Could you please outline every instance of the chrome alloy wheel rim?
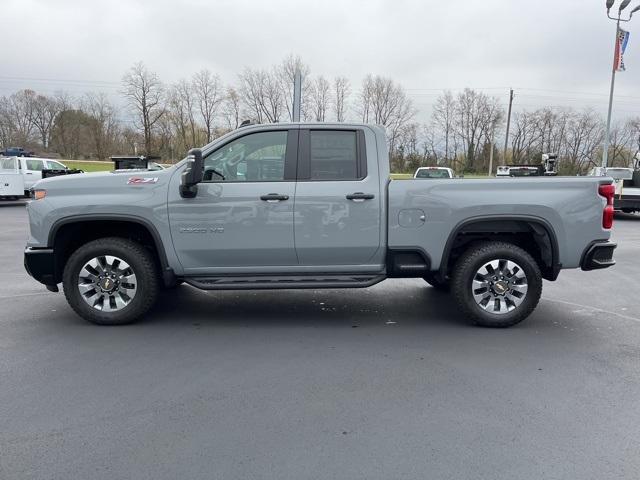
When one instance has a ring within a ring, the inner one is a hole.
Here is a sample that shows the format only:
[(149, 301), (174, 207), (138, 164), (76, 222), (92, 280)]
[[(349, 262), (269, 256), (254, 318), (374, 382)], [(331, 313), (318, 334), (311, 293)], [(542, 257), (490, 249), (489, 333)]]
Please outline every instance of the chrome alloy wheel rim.
[(471, 287), (473, 297), (478, 306), (487, 312), (498, 315), (505, 314), (514, 310), (524, 301), (528, 288), (527, 278), (523, 269), (515, 262), (504, 259), (496, 259), (485, 264), (475, 273)]
[(101, 311), (110, 312), (118, 311), (126, 307), (134, 299), (137, 289), (137, 281), (135, 273), (129, 264), (123, 260), (114, 256), (105, 255), (92, 258), (81, 269), (78, 278), (78, 289), (84, 301), (93, 308)]

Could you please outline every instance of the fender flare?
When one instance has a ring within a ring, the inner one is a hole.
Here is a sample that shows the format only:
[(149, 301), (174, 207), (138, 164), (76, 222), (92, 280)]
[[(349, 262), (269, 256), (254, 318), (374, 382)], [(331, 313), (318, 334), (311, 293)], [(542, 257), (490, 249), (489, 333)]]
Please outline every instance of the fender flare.
[(453, 244), (456, 238), (461, 231), (470, 224), (488, 221), (521, 221), (541, 227), (548, 234), (551, 244), (552, 258), (550, 267), (552, 271), (550, 278), (554, 281), (562, 266), (559, 262), (559, 248), (557, 236), (553, 227), (546, 219), (540, 217), (525, 215), (487, 215), (485, 216), (479, 216), (463, 220), (459, 222), (449, 235), (445, 245), (439, 268), (439, 274), (444, 277), (447, 272), (447, 267)]
[(59, 229), (65, 225), (90, 221), (115, 221), (136, 223), (142, 226), (148, 230), (154, 242), (163, 272), (170, 269), (166, 253), (162, 239), (157, 229), (154, 224), (145, 218), (134, 215), (124, 214), (105, 214), (96, 213), (92, 214), (81, 214), (68, 216), (55, 221), (50, 230), (47, 241), (47, 245), (50, 249), (54, 247), (55, 239)]

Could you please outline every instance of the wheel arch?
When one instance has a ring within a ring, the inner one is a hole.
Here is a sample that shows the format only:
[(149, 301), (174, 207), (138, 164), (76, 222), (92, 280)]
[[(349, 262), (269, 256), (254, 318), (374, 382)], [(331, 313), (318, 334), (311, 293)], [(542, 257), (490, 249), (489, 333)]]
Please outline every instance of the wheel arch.
[(81, 214), (67, 217), (60, 219), (53, 224), (48, 236), (47, 245), (56, 252), (55, 269), (56, 280), (60, 281), (62, 277), (62, 271), (71, 253), (81, 245), (93, 240), (109, 236), (116, 236), (133, 239), (152, 249), (166, 285), (175, 280), (175, 275), (169, 265), (163, 241), (155, 225), (147, 219), (133, 215), (103, 214)]
[[(463, 246), (479, 240), (497, 240), (508, 241), (517, 238), (528, 237), (533, 240), (533, 244), (519, 245), (533, 255), (540, 267), (544, 278), (550, 280), (556, 279), (562, 266), (559, 261), (559, 246), (557, 236), (553, 227), (546, 219), (524, 215), (507, 216), (501, 215), (488, 215), (463, 220), (452, 230), (445, 245), (438, 273), (443, 279), (448, 275), (456, 258), (457, 250), (461, 241)], [(534, 243), (536, 248), (532, 248)]]

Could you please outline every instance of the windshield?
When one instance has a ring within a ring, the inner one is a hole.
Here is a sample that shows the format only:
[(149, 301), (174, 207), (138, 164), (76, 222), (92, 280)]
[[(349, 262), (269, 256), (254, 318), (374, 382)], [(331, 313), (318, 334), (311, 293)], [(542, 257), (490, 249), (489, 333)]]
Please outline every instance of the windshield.
[(432, 168), (427, 169), (420, 169), (416, 174), (416, 178), (451, 178), (448, 170), (444, 169)]

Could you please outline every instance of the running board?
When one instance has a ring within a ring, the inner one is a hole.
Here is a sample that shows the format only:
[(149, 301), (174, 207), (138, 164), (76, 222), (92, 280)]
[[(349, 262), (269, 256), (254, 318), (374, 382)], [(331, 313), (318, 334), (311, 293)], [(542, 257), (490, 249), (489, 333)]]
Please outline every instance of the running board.
[(367, 275), (359, 274), (347, 275), (325, 274), (316, 274), (314, 275), (291, 275), (235, 276), (231, 275), (200, 277), (183, 277), (185, 282), (197, 288), (205, 290), (244, 290), (267, 289), (315, 289), (338, 288), (365, 288), (378, 283), (385, 279), (386, 275)]

